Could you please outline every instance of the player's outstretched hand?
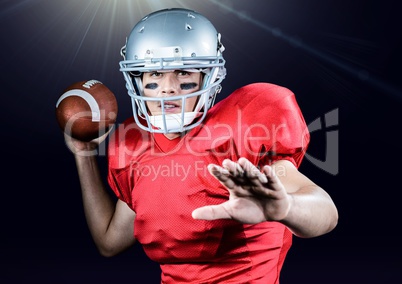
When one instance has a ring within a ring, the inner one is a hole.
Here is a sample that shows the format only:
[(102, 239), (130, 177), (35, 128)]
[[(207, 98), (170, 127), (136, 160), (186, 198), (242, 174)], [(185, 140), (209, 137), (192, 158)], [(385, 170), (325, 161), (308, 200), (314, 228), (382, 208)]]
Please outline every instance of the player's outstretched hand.
[(92, 140), (88, 142), (81, 141), (72, 137), (64, 132), (64, 138), (67, 146), (70, 150), (70, 151), (76, 155), (85, 156), (92, 156), (97, 154), (97, 148), (107, 137), (112, 131), (114, 127), (112, 126), (107, 132), (103, 134), (99, 137)]
[(195, 209), (192, 213), (194, 219), (212, 220), (219, 219), (233, 219), (243, 223), (253, 224), (269, 220), (272, 221), (279, 221), (286, 217), (290, 209), (291, 203), (291, 197), (286, 191), (284, 186), (274, 172), (272, 167), (268, 166), (264, 166), (261, 171), (254, 166), (251, 162), (244, 158), (240, 158), (237, 163), (230, 160), (224, 160), (221, 166), (212, 164), (208, 166), (209, 172), (225, 186), (229, 192), (229, 200), (221, 204), (206, 206)]

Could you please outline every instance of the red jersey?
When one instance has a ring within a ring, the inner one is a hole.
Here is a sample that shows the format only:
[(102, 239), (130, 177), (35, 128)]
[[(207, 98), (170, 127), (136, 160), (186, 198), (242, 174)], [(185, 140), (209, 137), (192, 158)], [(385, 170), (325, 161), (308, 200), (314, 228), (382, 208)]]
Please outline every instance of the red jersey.
[(210, 109), (203, 123), (180, 138), (170, 141), (162, 134), (153, 134), (139, 129), (131, 118), (124, 122), (114, 133), (109, 145), (108, 155), (109, 163), (108, 181), (115, 194), (136, 212), (134, 231), (135, 238), (141, 243), (147, 255), (162, 266), (161, 283), (279, 283), (279, 276), (286, 254), (290, 248), (292, 235), (285, 226), (277, 222), (264, 222), (254, 225), (244, 224), (231, 220), (218, 220), (212, 221), (194, 220), (191, 215), (193, 210), (202, 206), (222, 203), (228, 199), (228, 191), (206, 170), (209, 163), (221, 164), (224, 159), (237, 160), (243, 156), (256, 165), (261, 166), (279, 159), (286, 159), (299, 166), (305, 153), (309, 140), (309, 134), (303, 117), (292, 92), (285, 88), (276, 85), (264, 83), (256, 83), (242, 87)]

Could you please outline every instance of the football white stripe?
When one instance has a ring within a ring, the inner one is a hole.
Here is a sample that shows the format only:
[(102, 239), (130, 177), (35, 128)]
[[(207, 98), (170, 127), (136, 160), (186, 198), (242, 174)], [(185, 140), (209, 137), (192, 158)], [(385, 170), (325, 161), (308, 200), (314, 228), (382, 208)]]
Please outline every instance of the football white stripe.
[(56, 109), (61, 102), (61, 101), (68, 97), (72, 96), (76, 96), (80, 97), (86, 101), (90, 108), (92, 113), (92, 121), (95, 122), (99, 122), (100, 120), (100, 111), (99, 106), (96, 101), (91, 94), (85, 91), (78, 89), (74, 89), (66, 92), (59, 98), (56, 104)]

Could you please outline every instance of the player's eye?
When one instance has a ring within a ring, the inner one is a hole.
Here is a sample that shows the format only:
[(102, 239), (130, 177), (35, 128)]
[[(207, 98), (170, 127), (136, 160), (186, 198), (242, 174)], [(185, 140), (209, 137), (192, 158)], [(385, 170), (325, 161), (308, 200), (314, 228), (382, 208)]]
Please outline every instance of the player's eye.
[(180, 76), (186, 76), (190, 75), (190, 73), (186, 71), (178, 71), (177, 75), (178, 74)]
[(155, 72), (151, 72), (150, 77), (158, 77), (162, 76), (162, 73), (161, 72), (153, 71)]

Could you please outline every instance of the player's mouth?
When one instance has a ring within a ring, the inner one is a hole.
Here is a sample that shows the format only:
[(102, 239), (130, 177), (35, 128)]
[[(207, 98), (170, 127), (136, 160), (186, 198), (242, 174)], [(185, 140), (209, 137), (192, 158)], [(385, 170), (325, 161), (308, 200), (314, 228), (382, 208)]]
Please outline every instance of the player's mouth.
[[(181, 112), (181, 108), (180, 104), (173, 102), (164, 102), (164, 105), (163, 103), (165, 113), (177, 113)], [(162, 109), (162, 103), (159, 107)]]

